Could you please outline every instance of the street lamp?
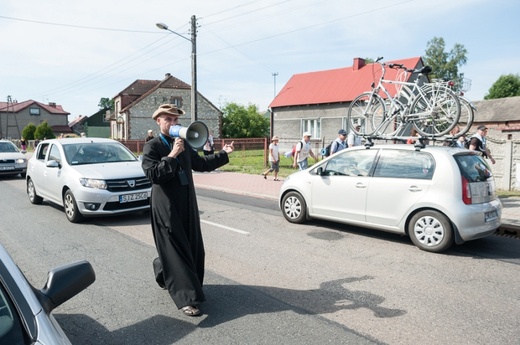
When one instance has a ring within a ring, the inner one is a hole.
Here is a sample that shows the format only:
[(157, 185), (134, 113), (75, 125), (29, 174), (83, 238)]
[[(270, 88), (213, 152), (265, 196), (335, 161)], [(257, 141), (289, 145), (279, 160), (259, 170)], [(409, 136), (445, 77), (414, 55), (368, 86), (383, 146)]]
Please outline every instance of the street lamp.
[(156, 23), (157, 27), (163, 30), (166, 30), (191, 42), (192, 46), (192, 52), (191, 56), (192, 64), (192, 74), (191, 97), (191, 122), (197, 121), (197, 72), (196, 49), (196, 18), (194, 14), (191, 18), (191, 39), (184, 36), (176, 32), (169, 29), (167, 25), (163, 23)]

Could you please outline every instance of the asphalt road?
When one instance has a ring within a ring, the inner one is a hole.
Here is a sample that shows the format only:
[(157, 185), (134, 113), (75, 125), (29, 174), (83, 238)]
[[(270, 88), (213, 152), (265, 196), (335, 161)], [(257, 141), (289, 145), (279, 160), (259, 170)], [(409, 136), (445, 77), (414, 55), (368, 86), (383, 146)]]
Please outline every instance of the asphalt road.
[(96, 270), (97, 280), (91, 287), (57, 309), (54, 314), (74, 344), (80, 344), (326, 344), (518, 344), (520, 337), (520, 242), (495, 236), (458, 246), (444, 254), (433, 254), (420, 251), (405, 237), (325, 222), (297, 225), (286, 223), (273, 201), (199, 190), (199, 203), (206, 248), (206, 268), (205, 290), (208, 300), (202, 305), (203, 317), (189, 319), (178, 311), (166, 292), (155, 285), (151, 268), (155, 252), (147, 213), (120, 217), (91, 219), (82, 224), (70, 224), (60, 208), (49, 204), (31, 205), (26, 197), (23, 179), (0, 179), (0, 207), (2, 214), (0, 225), (0, 239), (33, 284), (41, 289), (50, 268), (77, 260), (88, 259)]

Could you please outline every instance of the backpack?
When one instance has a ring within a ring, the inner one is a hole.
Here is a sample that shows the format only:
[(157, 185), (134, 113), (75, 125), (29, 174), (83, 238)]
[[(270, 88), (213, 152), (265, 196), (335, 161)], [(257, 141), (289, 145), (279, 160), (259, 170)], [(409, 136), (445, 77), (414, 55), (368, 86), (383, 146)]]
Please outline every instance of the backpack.
[[(473, 137), (469, 137), (471, 138), (466, 139), (464, 143), (464, 147), (467, 149), (471, 148), (470, 147), (470, 144)], [(477, 138), (479, 141), (481, 140)]]
[(331, 143), (320, 151), (320, 154), (325, 157), (326, 157), (330, 156), (331, 148), (331, 147), (334, 142), (333, 140)]
[(299, 143), (300, 144), (301, 142), (301, 146), (300, 151), (303, 147), (303, 141), (301, 141), (294, 145), (291, 151), (285, 153), (285, 156), (288, 158), (294, 157), (296, 153), (296, 149)]

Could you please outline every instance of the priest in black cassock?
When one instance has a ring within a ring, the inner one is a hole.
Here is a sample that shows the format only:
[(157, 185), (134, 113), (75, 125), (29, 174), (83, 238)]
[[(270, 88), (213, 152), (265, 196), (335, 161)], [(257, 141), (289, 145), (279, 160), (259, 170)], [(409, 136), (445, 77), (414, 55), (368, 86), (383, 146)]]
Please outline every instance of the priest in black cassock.
[(152, 263), (157, 283), (168, 291), (176, 305), (185, 314), (189, 316), (201, 315), (198, 305), (204, 301), (203, 285), (205, 253), (201, 231), (199, 213), (192, 174), (192, 170), (200, 172), (212, 171), (229, 162), (228, 156), (233, 150), (233, 143), (227, 145), (218, 153), (202, 157), (183, 139), (170, 137), (170, 127), (177, 125), (180, 117), (186, 113), (174, 105), (164, 104), (157, 109), (152, 116), (160, 128), (160, 135), (147, 142), (143, 148), (142, 167), (148, 179), (152, 182), (151, 207), (151, 223), (158, 256)]

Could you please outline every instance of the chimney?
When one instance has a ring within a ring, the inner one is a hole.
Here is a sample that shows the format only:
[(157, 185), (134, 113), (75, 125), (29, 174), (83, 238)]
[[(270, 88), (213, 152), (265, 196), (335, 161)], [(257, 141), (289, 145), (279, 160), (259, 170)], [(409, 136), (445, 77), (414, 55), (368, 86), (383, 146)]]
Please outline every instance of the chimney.
[(355, 71), (361, 69), (364, 65), (365, 67), (365, 59), (361, 58), (354, 58), (353, 69)]
[(49, 106), (54, 107), (52, 108), (56, 108), (56, 103), (54, 102), (49, 102)]
[(165, 79), (167, 79), (171, 77), (171, 74), (170, 73), (166, 73), (165, 75)]

